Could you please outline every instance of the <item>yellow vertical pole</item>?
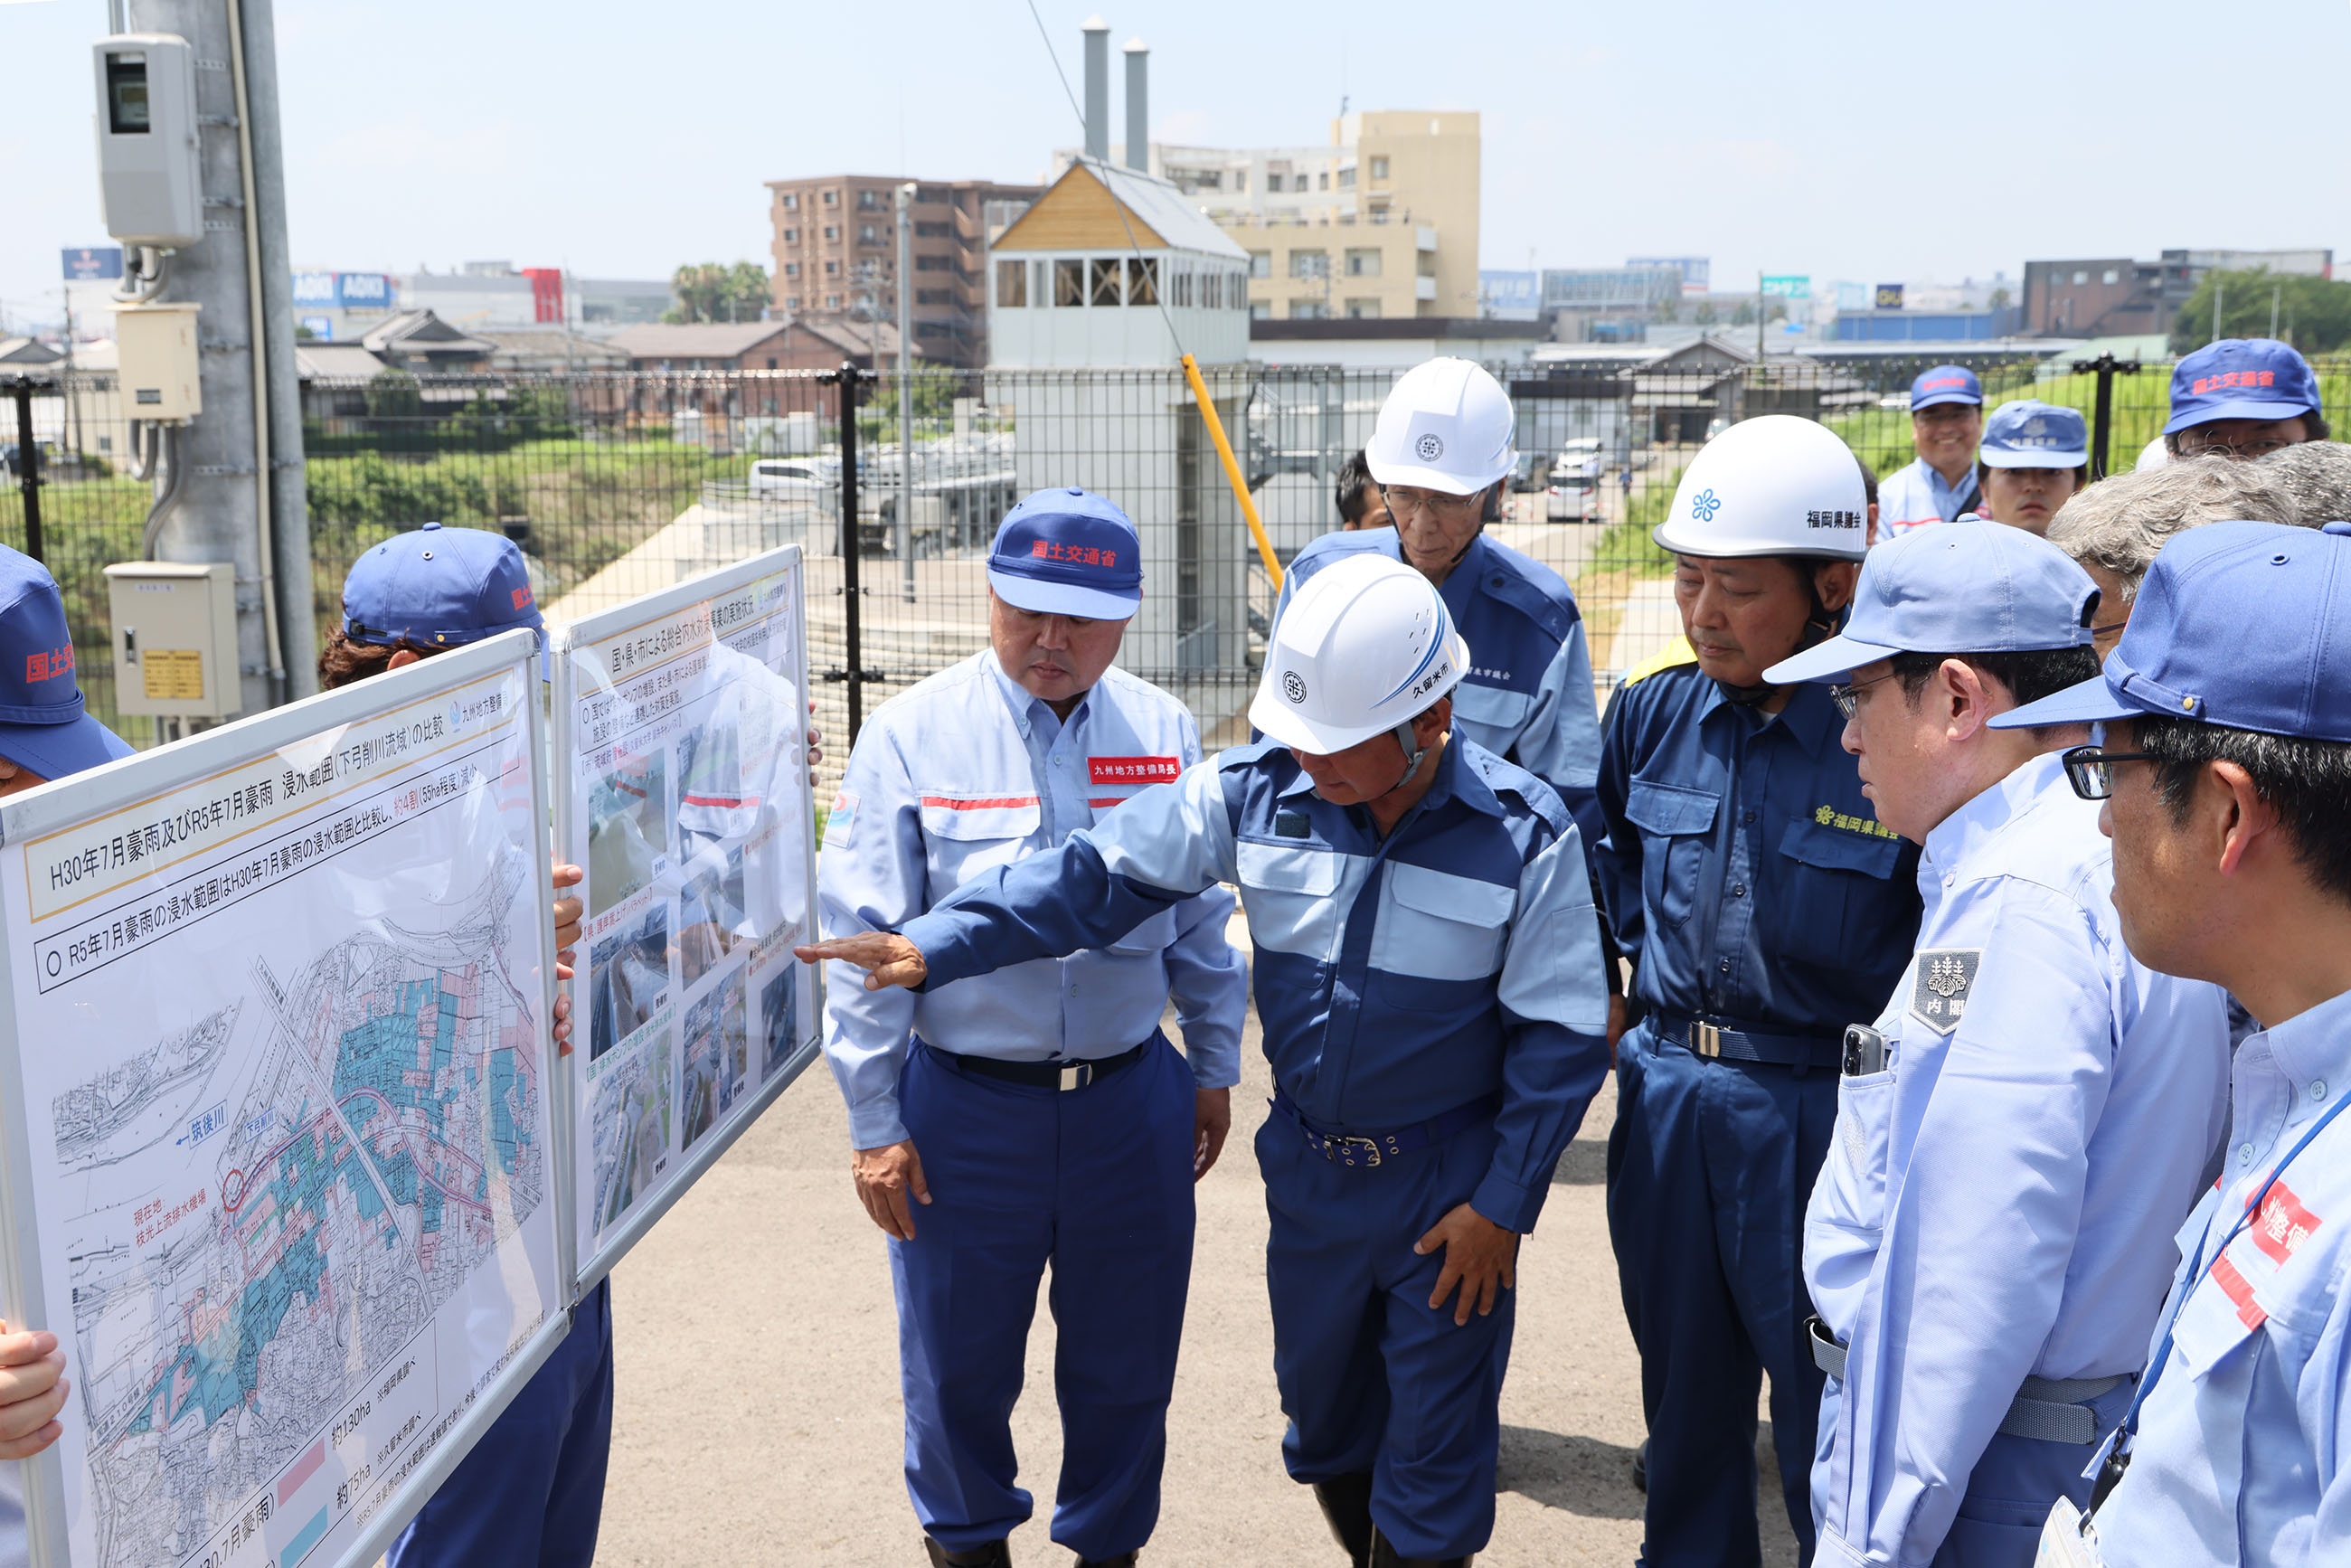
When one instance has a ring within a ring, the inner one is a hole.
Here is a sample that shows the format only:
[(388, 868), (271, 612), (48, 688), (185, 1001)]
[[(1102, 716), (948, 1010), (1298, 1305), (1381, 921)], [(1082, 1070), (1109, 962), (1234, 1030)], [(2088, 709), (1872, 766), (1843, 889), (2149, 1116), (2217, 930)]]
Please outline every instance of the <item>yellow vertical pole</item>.
[(1211, 436), (1232, 490), (1247, 521), (1264, 566), (1278, 593), (1285, 578), (1215, 407), (1193, 356), (1186, 352), (1180, 360), (1198, 409)]

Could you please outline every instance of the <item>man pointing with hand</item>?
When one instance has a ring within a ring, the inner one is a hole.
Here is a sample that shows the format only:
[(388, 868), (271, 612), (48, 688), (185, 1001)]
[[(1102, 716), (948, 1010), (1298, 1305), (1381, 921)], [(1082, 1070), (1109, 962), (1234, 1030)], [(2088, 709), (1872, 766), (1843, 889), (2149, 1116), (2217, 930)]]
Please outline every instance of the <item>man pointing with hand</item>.
[(976, 875), (914, 919), (798, 950), (803, 960), (842, 959), (870, 971), (863, 995), (952, 995), (981, 975), (1123, 939), (1228, 880), (1238, 883), (1256, 948), (1257, 998), (1277, 1099), (1256, 1140), (1271, 1218), (1268, 1267), (1289, 1473), (1312, 1489), (1354, 1565), (1467, 1564), (1493, 1528), (1499, 1394), (1510, 1341), (1516, 1252), (1607, 1064), (1598, 931), (1581, 837), (1557, 793), (1532, 774), (1447, 732), (1468, 653), (1437, 589), (1407, 565), (1367, 553), (1333, 562), (1301, 588), (1276, 626), (1250, 718), (1268, 740), (1230, 749), (1138, 796), (1050, 852), (975, 864)]

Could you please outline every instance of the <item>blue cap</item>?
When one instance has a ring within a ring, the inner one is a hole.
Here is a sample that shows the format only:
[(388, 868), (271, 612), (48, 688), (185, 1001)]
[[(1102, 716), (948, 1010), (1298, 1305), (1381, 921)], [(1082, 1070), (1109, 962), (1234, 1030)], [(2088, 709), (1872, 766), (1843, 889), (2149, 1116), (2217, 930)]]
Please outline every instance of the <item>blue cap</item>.
[(1986, 465), (2007, 468), (2080, 468), (2088, 463), (2086, 425), (2079, 411), (2031, 398), (2003, 402), (1988, 417), (1979, 455)]
[(2321, 531), (2271, 523), (2232, 520), (2177, 533), (2159, 551), (2146, 576), (2120, 643), (2106, 658), (2100, 676), (1993, 718), (1994, 727), (2114, 721), (2152, 716), (2190, 719), (2286, 737), (2351, 743), (2351, 522), (2329, 522)]
[(1910, 407), (1913, 412), (1938, 404), (1954, 402), (1980, 405), (1983, 400), (1980, 383), (1975, 372), (1962, 366), (1946, 363), (1928, 369), (1913, 380), (1910, 394)]
[(2229, 339), (2216, 340), (2180, 360), (2174, 368), (2170, 388), (2170, 416), (2162, 433), (2168, 435), (2197, 424), (2229, 419), (2281, 420), (2316, 413), (2321, 405), (2315, 377), (2308, 363), (2293, 347), (2270, 339)]
[(87, 713), (76, 677), (76, 654), (58, 589), (45, 567), (14, 549), (0, 545), (0, 757), (45, 780), (61, 779), (133, 754), (132, 748)]
[(997, 532), (987, 571), (988, 584), (1006, 603), (1025, 611), (1089, 619), (1123, 620), (1132, 616), (1140, 604), (1143, 576), (1139, 536), (1134, 523), (1114, 505), (1081, 488), (1041, 489), (1024, 498), (1006, 515)]
[(471, 528), (445, 528), (434, 521), (387, 539), (368, 550), (351, 568), (343, 590), (344, 635), (353, 642), (389, 646), (403, 640), (426, 647), (452, 647), (474, 643), (518, 627), (544, 630), (522, 555), (515, 544), (502, 535)]
[(2092, 613), (2100, 593), (2092, 579), (2060, 549), (2028, 530), (1971, 517), (1936, 528), (1914, 529), (1872, 549), (1861, 567), (1853, 610), (1843, 633), (1771, 667), (1763, 674), (1773, 685), (1835, 680), (1855, 669), (1901, 653), (1965, 653), (2068, 648), (2089, 645)]

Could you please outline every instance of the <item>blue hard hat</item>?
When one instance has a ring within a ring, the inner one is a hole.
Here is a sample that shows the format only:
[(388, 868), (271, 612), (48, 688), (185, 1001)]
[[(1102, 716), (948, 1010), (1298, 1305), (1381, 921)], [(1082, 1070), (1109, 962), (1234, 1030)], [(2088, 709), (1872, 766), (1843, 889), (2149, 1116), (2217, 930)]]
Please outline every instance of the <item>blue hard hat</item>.
[(343, 590), (344, 635), (354, 642), (387, 646), (404, 641), (426, 647), (452, 647), (476, 642), (518, 627), (544, 630), (520, 549), (503, 535), (471, 528), (446, 528), (434, 521), (385, 540), (368, 550), (351, 568)]
[(2058, 547), (2028, 531), (1978, 517), (1905, 533), (1872, 549), (1862, 564), (1853, 610), (1843, 632), (1765, 670), (1764, 678), (1774, 685), (1834, 681), (1854, 670), (1900, 653), (1960, 653), (2060, 649), (2090, 644), (2090, 620), (2100, 593), (2092, 579)]
[(1139, 535), (1133, 522), (1114, 504), (1078, 487), (1041, 489), (1024, 498), (1006, 515), (997, 533), (986, 571), (990, 588), (1008, 604), (1029, 612), (1090, 619), (1125, 620), (1134, 614), (1141, 602), (1143, 576)]
[(133, 754), (134, 749), (86, 712), (76, 675), (76, 655), (59, 591), (45, 567), (14, 549), (0, 545), (0, 757), (45, 780), (55, 780)]
[(2322, 530), (2250, 521), (2213, 523), (2177, 534), (2157, 555), (2142, 584), (2120, 642), (2106, 658), (2100, 676), (1991, 719), (1998, 727), (2168, 716), (2298, 738), (2351, 743), (2351, 522), (2328, 522)]
[(2271, 339), (2226, 339), (2214, 341), (2181, 359), (2174, 368), (2170, 388), (2170, 415), (2162, 434), (2170, 434), (2194, 425), (2227, 419), (2281, 420), (2316, 413), (2322, 405), (2314, 374), (2306, 361), (2291, 346)]
[(1954, 402), (1980, 405), (1984, 400), (1980, 381), (1975, 371), (1956, 364), (1946, 364), (1928, 368), (1913, 380), (1910, 393), (1910, 407), (1913, 412), (1938, 404)]
[(2078, 410), (2033, 399), (2021, 399), (2002, 403), (1989, 415), (1980, 449), (1980, 462), (1992, 467), (2075, 469), (2088, 463), (2086, 423)]

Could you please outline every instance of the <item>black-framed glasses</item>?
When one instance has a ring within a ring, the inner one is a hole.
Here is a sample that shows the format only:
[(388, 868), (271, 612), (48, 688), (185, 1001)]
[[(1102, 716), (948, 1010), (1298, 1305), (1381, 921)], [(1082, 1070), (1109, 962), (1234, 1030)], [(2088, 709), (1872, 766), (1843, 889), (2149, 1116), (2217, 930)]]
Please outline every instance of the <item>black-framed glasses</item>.
[(2113, 788), (2112, 765), (2118, 763), (2161, 759), (2151, 754), (2140, 752), (2111, 752), (2094, 746), (2082, 746), (2066, 750), (2060, 758), (2073, 790), (2083, 800), (2095, 801), (2110, 799)]
[(2283, 437), (2260, 437), (2234, 443), (2216, 438), (2199, 437), (2191, 432), (2182, 434), (2179, 443), (2181, 455), (2189, 456), (2222, 453), (2238, 459), (2248, 459), (2268, 455), (2296, 443)]
[(1850, 720), (1857, 710), (1857, 694), (1862, 688), (1893, 677), (1897, 672), (1889, 672), (1885, 674), (1864, 681), (1848, 684), (1831, 685), (1830, 695), (1843, 717)]

